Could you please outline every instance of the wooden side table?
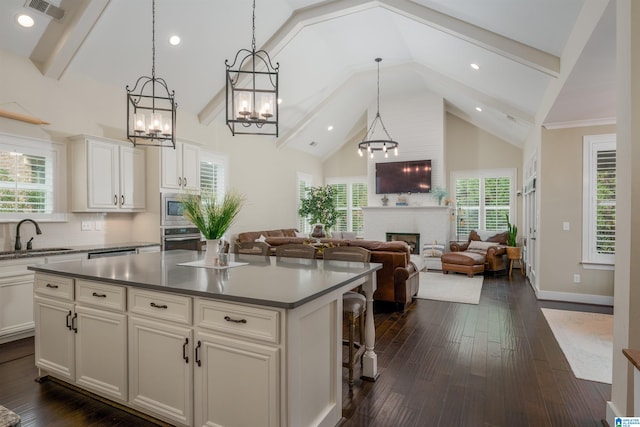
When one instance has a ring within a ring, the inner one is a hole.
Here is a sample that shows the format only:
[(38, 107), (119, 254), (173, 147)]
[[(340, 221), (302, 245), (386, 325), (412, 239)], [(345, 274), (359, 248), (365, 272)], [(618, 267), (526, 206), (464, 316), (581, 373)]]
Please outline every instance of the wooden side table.
[(522, 247), (507, 247), (507, 257), (509, 261), (509, 278), (511, 278), (512, 272), (513, 264), (516, 260), (519, 264), (520, 270), (523, 277), (525, 275), (523, 262), (522, 259)]

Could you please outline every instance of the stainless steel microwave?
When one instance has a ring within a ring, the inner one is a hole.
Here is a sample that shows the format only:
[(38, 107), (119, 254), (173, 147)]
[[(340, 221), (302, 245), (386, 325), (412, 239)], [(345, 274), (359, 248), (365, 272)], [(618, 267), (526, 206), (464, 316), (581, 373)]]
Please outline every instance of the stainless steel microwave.
[(183, 216), (183, 206), (180, 200), (180, 194), (174, 193), (161, 193), (161, 224), (163, 227), (172, 226), (188, 226), (192, 225), (190, 221)]

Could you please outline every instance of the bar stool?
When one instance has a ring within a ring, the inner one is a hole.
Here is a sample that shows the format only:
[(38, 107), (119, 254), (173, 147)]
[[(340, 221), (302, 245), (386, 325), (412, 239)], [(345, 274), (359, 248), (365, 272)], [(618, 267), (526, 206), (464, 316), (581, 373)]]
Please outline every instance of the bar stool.
[[(343, 344), (348, 346), (349, 350), (348, 362), (343, 362), (343, 367), (348, 368), (349, 375), (348, 380), (349, 390), (352, 390), (354, 383), (354, 369), (358, 362), (362, 365), (362, 357), (365, 351), (364, 338), (365, 334), (364, 329), (365, 324), (364, 319), (366, 307), (366, 297), (358, 292), (348, 291), (343, 296), (343, 315), (347, 318), (348, 330), (348, 340), (343, 340)], [(369, 250), (359, 247), (336, 247), (324, 248), (323, 255), (324, 260), (333, 260), (359, 262), (369, 262), (371, 254)], [(355, 340), (356, 323), (358, 324), (359, 330), (359, 341)]]

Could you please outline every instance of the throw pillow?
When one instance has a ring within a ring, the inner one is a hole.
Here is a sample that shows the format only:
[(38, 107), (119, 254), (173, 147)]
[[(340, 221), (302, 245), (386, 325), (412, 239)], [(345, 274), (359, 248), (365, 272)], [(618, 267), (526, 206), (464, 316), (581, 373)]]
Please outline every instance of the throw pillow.
[(431, 243), (425, 243), (423, 246), (423, 255), (426, 257), (441, 257), (444, 252), (444, 244), (441, 244), (436, 241), (435, 241)]
[(307, 233), (299, 232), (296, 231), (295, 233), (295, 237), (309, 238), (307, 237), (309, 237)]
[(265, 236), (261, 234), (260, 237), (255, 240), (257, 242), (264, 242), (266, 241), (266, 237)]
[(488, 249), (493, 246), (497, 246), (495, 242), (471, 241), (468, 246), (467, 250), (473, 252), (485, 254)]
[(353, 240), (357, 237), (355, 232), (348, 232), (344, 231), (342, 232), (341, 233), (341, 238), (344, 239), (349, 240)]

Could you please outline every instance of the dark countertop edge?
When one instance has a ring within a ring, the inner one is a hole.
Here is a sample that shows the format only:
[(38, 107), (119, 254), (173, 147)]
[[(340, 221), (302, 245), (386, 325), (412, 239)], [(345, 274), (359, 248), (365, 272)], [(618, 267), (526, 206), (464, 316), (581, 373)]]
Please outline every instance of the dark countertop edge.
[(216, 300), (236, 302), (276, 308), (293, 309), (303, 305), (338, 288), (355, 281), (382, 268), (382, 264), (378, 263), (369, 263), (374, 269), (354, 275), (344, 282), (338, 285), (335, 285), (308, 297), (294, 302), (286, 302), (270, 300), (264, 300), (238, 296), (205, 292), (180, 288), (166, 287), (140, 282), (135, 282), (106, 278), (100, 278), (93, 276), (67, 272), (61, 273), (53, 271), (45, 265), (35, 265), (26, 267), (30, 270), (57, 276), (88, 280), (96, 282), (102, 282), (117, 285), (151, 290), (155, 291), (202, 297)]
[(81, 246), (73, 245), (56, 245), (63, 247), (69, 247), (69, 250), (61, 250), (46, 252), (30, 252), (27, 250), (16, 251), (9, 253), (0, 255), (0, 261), (29, 258), (33, 258), (80, 253), (100, 252), (106, 250), (121, 250), (134, 249), (143, 247), (160, 246), (160, 243), (148, 242), (127, 242), (125, 243), (104, 244), (94, 245), (85, 245)]

